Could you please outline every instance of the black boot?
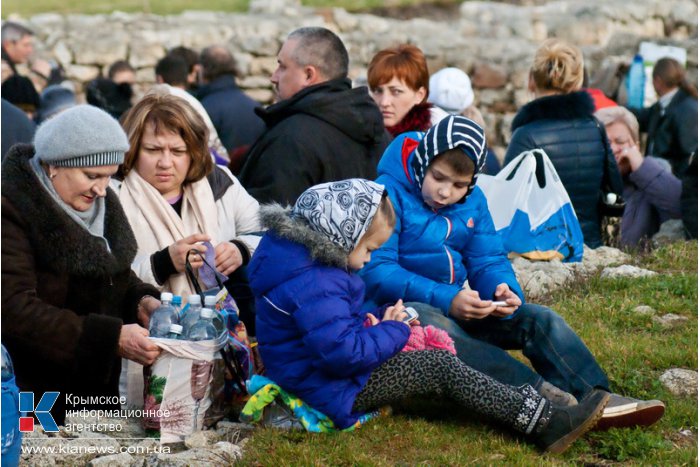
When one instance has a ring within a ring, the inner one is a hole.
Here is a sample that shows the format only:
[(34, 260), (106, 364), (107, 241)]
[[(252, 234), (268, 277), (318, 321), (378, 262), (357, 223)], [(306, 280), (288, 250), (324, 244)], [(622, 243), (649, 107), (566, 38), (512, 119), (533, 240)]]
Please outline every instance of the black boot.
[(565, 407), (549, 404), (542, 414), (532, 435), (535, 443), (545, 451), (557, 454), (563, 452), (577, 439), (594, 426), (601, 416), (610, 396), (608, 392), (601, 390), (594, 390), (587, 397), (580, 401), (578, 405)]

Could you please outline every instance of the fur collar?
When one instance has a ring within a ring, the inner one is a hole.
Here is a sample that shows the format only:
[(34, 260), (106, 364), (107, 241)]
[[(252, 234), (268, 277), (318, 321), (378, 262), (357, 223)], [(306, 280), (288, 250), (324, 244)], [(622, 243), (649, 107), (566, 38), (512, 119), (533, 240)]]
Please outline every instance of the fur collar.
[(111, 275), (129, 268), (137, 250), (135, 238), (117, 197), (111, 189), (107, 188), (105, 223), (105, 237), (108, 241), (112, 251), (108, 253), (103, 241), (91, 235), (67, 215), (55, 202), (40, 184), (29, 164), (29, 159), (34, 156), (34, 146), (26, 144), (14, 146), (2, 164), (2, 196), (8, 200), (26, 220), (24, 228), (34, 251), (36, 263), (43, 268), (54, 271), (86, 276)]
[(284, 208), (277, 203), (261, 207), (260, 212), (261, 223), (280, 237), (293, 242), (301, 244), (307, 248), (312, 259), (328, 265), (347, 270), (348, 266), (348, 255), (343, 249), (321, 234), (311, 229), (304, 221), (290, 218), (291, 207)]
[(431, 112), (432, 104), (428, 103), (416, 104), (404, 117), (400, 122), (393, 126), (387, 127), (387, 131), (394, 137), (402, 133), (410, 131), (427, 131), (431, 126)]
[(572, 93), (559, 95), (547, 96), (536, 99), (522, 107), (514, 119), (511, 126), (511, 130), (514, 131), (518, 128), (534, 121), (545, 119), (570, 120), (585, 118), (590, 118), (593, 114), (595, 110), (593, 100), (589, 94), (585, 91), (580, 91)]

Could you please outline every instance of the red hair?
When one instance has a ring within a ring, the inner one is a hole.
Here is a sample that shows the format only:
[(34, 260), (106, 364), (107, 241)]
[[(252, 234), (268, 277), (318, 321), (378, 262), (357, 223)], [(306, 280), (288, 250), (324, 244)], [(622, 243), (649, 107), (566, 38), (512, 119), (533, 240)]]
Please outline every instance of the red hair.
[(425, 102), (429, 94), (429, 73), (425, 57), (422, 51), (416, 46), (409, 44), (403, 44), (398, 46), (382, 50), (373, 57), (368, 68), (368, 82), (370, 89), (387, 83), (395, 77), (401, 80), (414, 91), (418, 91), (422, 86), (426, 91), (423, 102)]

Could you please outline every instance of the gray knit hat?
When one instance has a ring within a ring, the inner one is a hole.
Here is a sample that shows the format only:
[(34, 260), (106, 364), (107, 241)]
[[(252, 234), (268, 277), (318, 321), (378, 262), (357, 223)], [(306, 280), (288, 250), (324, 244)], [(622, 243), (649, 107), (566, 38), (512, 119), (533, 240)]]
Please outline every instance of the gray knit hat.
[(42, 161), (50, 165), (66, 167), (89, 167), (109, 165), (117, 165), (123, 163), (125, 153), (129, 147), (126, 135), (117, 121), (106, 112), (96, 107), (88, 105), (79, 105), (64, 111), (39, 126), (35, 134), (34, 143), (37, 157)]

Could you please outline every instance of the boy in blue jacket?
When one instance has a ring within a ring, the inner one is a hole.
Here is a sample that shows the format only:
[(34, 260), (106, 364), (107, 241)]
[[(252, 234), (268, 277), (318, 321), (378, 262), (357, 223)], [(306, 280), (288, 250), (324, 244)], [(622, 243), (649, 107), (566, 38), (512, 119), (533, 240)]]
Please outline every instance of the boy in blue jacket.
[(333, 420), (337, 428), (344, 429), (355, 425), (362, 413), (408, 397), (435, 395), (450, 399), (492, 420), (521, 433), (548, 452), (561, 453), (596, 422), (609, 396), (605, 391), (595, 390), (578, 406), (560, 407), (550, 403), (527, 384), (517, 388), (499, 382), (471, 368), (446, 350), (401, 351), (409, 338), (410, 330), (401, 300), (368, 314), (363, 312), (364, 284), (356, 274), (370, 259), (372, 253), (392, 235), (395, 215), (383, 186), (371, 181), (352, 179), (318, 185), (304, 191), (291, 210), (275, 206), (263, 208), (261, 212), (262, 223), (269, 229), (259, 244), (249, 266), (250, 282), (256, 298), (258, 344), (269, 378)]
[[(558, 404), (575, 404), (597, 387), (610, 392), (607, 377), (583, 342), (561, 317), (547, 307), (525, 303), (524, 296), (493, 225), (484, 194), (476, 185), (477, 176), (484, 162), (486, 145), (482, 128), (464, 116), (448, 116), (425, 133), (412, 132), (399, 135), (387, 149), (378, 166), (378, 183), (384, 184), (395, 209), (397, 220), (393, 235), (373, 256), (372, 260), (360, 273), (367, 287), (366, 299), (373, 304), (391, 302), (398, 298), (423, 304), (413, 306), (419, 311), (421, 322), (445, 329), (454, 340), (459, 358), (470, 366), (502, 382), (517, 386), (528, 383), (544, 396)], [(661, 401), (640, 401), (613, 394), (599, 427), (642, 425), (653, 423), (663, 416), (664, 406)], [(519, 349), (530, 360), (535, 371), (510, 356), (505, 350)]]

